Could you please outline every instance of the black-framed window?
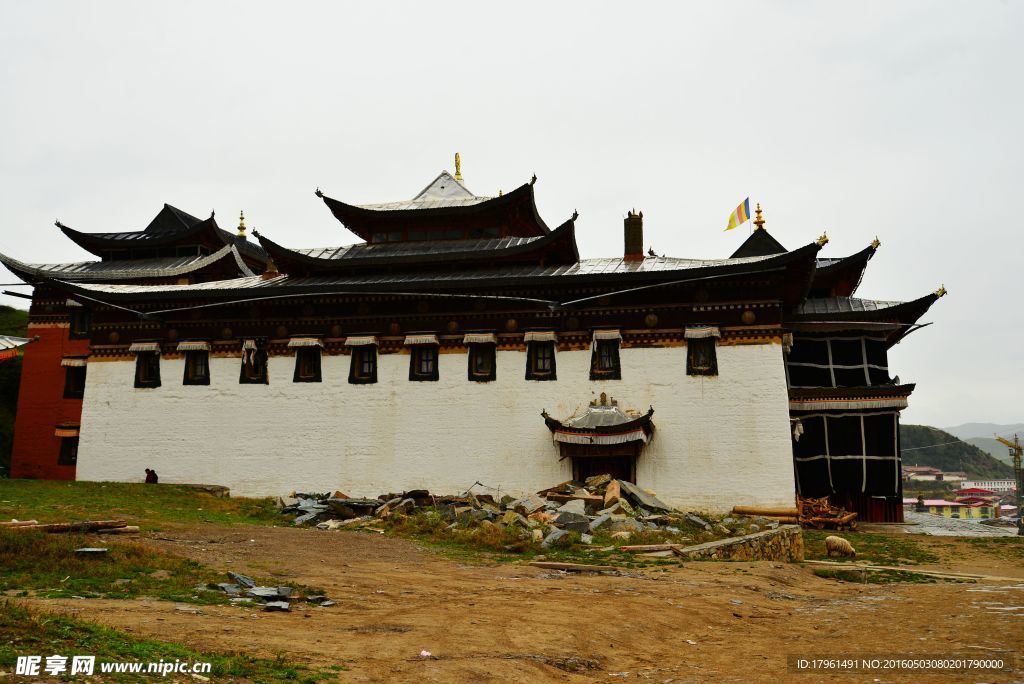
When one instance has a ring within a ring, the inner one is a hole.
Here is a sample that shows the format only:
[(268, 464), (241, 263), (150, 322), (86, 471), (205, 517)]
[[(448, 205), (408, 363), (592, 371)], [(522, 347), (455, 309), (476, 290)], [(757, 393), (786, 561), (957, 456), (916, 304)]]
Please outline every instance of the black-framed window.
[(91, 331), (91, 314), (90, 310), (83, 307), (71, 307), (70, 314), (69, 337), (72, 339), (78, 339), (89, 338)]
[(435, 344), (411, 345), (409, 381), (437, 381), (439, 377), (438, 363), (439, 353), (439, 347)]
[(161, 383), (160, 370), (160, 356), (158, 352), (154, 351), (143, 351), (136, 354), (135, 388), (153, 388), (160, 387)]
[(65, 384), (63, 397), (66, 399), (79, 399), (83, 398), (86, 379), (86, 366), (72, 366), (66, 367)]
[(530, 380), (547, 381), (556, 379), (555, 341), (533, 341), (528, 343), (526, 379)]
[(590, 379), (596, 380), (621, 379), (621, 371), (619, 349), (619, 340), (615, 339), (596, 340), (593, 347), (591, 364)]
[(293, 382), (322, 382), (321, 365), (321, 349), (318, 345), (308, 347), (296, 347), (295, 366)]
[(687, 375), (718, 376), (716, 341), (715, 337), (704, 338), (687, 340)]
[(349, 384), (373, 384), (377, 382), (377, 345), (367, 344), (369, 345), (359, 345), (350, 347), (351, 351), (351, 358), (349, 380)]
[(468, 358), (468, 377), (469, 381), (485, 382), (494, 381), (496, 377), (496, 345), (492, 343), (470, 343)]
[(267, 353), (265, 349), (243, 350), (243, 355), (240, 373), (239, 384), (269, 384), (267, 361)]
[(204, 350), (185, 351), (185, 365), (183, 381), (183, 385), (210, 385), (209, 352)]
[(61, 443), (58, 458), (58, 465), (76, 465), (77, 461), (77, 455), (79, 444), (79, 436), (65, 437), (61, 438)]

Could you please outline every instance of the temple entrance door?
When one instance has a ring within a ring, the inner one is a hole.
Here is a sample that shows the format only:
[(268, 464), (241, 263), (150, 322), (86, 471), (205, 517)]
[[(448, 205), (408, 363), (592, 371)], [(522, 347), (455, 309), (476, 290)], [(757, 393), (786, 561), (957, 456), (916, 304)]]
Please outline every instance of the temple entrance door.
[(641, 442), (631, 442), (619, 445), (594, 445), (562, 444), (562, 454), (571, 458), (573, 466), (573, 479), (581, 482), (592, 476), (607, 474), (615, 478), (636, 483), (636, 462)]

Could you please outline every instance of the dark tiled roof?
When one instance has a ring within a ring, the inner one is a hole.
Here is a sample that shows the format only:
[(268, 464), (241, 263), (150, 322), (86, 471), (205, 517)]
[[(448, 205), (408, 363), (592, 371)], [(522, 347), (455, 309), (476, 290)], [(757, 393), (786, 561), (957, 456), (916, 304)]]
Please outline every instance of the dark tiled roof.
[(179, 276), (198, 271), (225, 258), (233, 259), (239, 272), (248, 275), (254, 274), (242, 261), (236, 249), (230, 244), (212, 254), (200, 256), (173, 257), (119, 261), (97, 261), (54, 264), (28, 264), (0, 254), (0, 262), (21, 277), (32, 279), (47, 278), (70, 282), (103, 282), (149, 278), (162, 278)]
[(750, 235), (732, 255), (733, 258), (770, 255), (784, 253), (788, 250), (770, 235), (766, 229), (760, 228), (753, 231)]
[(900, 306), (905, 303), (898, 301), (886, 301), (863, 299), (851, 297), (808, 298), (804, 303), (798, 306), (795, 313), (799, 315), (810, 315), (873, 312)]
[(496, 239), (428, 241), (383, 243), (363, 243), (345, 246), (289, 250), (295, 253), (313, 258), (331, 260), (435, 255), (452, 253), (497, 251), (531, 243), (542, 238), (538, 237), (515, 237)]

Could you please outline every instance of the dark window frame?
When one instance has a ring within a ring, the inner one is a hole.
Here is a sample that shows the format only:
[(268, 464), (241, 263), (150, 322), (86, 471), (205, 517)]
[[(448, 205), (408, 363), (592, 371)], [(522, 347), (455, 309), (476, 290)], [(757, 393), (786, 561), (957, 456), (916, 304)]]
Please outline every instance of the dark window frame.
[(593, 345), (590, 374), (590, 380), (621, 380), (620, 343), (619, 339), (606, 339), (604, 340), (595, 340)]
[(296, 347), (295, 360), (295, 367), (293, 377), (293, 382), (300, 383), (300, 382), (313, 383), (322, 382), (322, 351), (320, 346), (307, 346), (305, 347)]
[(351, 353), (350, 370), (348, 382), (352, 384), (377, 384), (378, 356), (378, 347), (374, 344), (368, 345), (358, 345), (350, 347)]
[(161, 386), (160, 360), (160, 353), (156, 351), (144, 351), (136, 353), (135, 388), (157, 388)]
[(67, 366), (65, 369), (65, 383), (63, 395), (63, 399), (83, 399), (87, 373), (87, 366), (82, 366)]
[(72, 437), (62, 437), (57, 462), (58, 465), (73, 466), (77, 465), (77, 454), (79, 446), (79, 436)]
[(439, 346), (435, 344), (419, 344), (410, 346), (409, 381), (426, 382), (439, 381)]
[[(557, 368), (556, 359), (557, 353), (555, 341), (532, 341), (528, 343), (527, 354), (526, 380), (543, 381), (557, 381)], [(542, 368), (545, 362), (549, 362), (547, 368)]]
[[(183, 385), (210, 385), (210, 364), (209, 351), (205, 350), (190, 350), (185, 352), (185, 364), (183, 374)], [(198, 372), (205, 369), (205, 373)], [(200, 365), (200, 359), (203, 359)]]
[(89, 309), (80, 306), (78, 307), (71, 307), (69, 313), (69, 339), (88, 339), (91, 335), (91, 313)]
[(258, 384), (269, 385), (268, 358), (267, 351), (263, 348), (258, 348), (254, 350), (243, 350), (242, 362), (240, 368), (239, 384)]
[[(496, 380), (496, 343), (470, 343), (467, 358), (467, 372), (469, 381), (482, 382), (490, 382)], [(484, 358), (489, 362), (489, 369), (482, 371), (477, 368), (478, 364), (478, 360)]]
[[(717, 338), (711, 336), (704, 338), (687, 339), (687, 375), (694, 376), (718, 376), (717, 353)], [(704, 354), (706, 358), (699, 358)]]

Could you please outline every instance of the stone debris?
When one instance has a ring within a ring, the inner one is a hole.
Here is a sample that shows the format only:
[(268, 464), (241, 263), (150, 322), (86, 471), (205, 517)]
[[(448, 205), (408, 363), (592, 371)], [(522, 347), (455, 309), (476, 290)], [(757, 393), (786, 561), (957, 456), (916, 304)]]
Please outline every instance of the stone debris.
[[(293, 588), (285, 586), (258, 586), (253, 578), (233, 572), (227, 572), (228, 577), (234, 582), (209, 584), (202, 588), (222, 592), (229, 596), (230, 603), (238, 605), (248, 605), (262, 603), (265, 611), (270, 612), (290, 612), (290, 602), (292, 598)], [(302, 600), (323, 607), (335, 605), (326, 595), (312, 595), (305, 597), (298, 597), (293, 600)]]
[[(774, 521), (760, 520), (760, 524), (751, 524), (751, 517), (734, 515), (717, 521), (693, 512), (678, 511), (659, 499), (655, 493), (630, 482), (603, 474), (587, 478), (584, 482), (566, 481), (543, 490), (516, 498), (508, 495), (498, 497), (472, 490), (460, 495), (431, 495), (426, 489), (382, 494), (376, 498), (352, 498), (340, 492), (329, 494), (297, 494), (280, 504), (282, 513), (295, 516), (295, 525), (310, 525), (322, 530), (357, 529), (382, 532), (381, 523), (400, 520), (419, 512), (437, 514), (445, 524), (447, 531), (474, 529), (489, 531), (498, 528), (518, 536), (521, 541), (505, 546), (506, 550), (522, 550), (533, 543), (545, 547), (571, 545), (593, 545), (595, 535), (608, 535), (617, 540), (628, 540), (635, 535), (659, 533), (672, 537), (671, 541), (693, 543), (693, 534), (701, 540), (736, 537), (771, 526)], [(252, 596), (252, 586), (232, 577), (245, 594)]]

